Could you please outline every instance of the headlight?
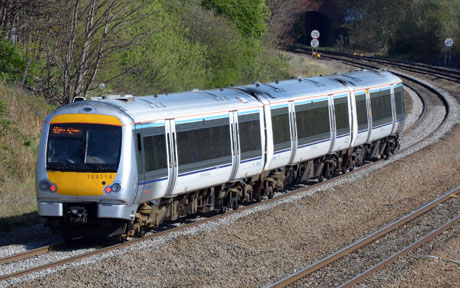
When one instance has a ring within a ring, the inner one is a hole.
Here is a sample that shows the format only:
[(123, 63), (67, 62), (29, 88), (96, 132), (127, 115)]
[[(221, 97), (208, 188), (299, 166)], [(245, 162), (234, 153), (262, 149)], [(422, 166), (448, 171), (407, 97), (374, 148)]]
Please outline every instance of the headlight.
[(47, 179), (42, 179), (39, 183), (39, 188), (43, 191), (53, 192), (53, 193), (57, 191), (57, 185), (52, 183)]
[(119, 183), (114, 183), (111, 185), (107, 186), (104, 188), (104, 192), (107, 193), (116, 192), (114, 193), (121, 191), (121, 184)]

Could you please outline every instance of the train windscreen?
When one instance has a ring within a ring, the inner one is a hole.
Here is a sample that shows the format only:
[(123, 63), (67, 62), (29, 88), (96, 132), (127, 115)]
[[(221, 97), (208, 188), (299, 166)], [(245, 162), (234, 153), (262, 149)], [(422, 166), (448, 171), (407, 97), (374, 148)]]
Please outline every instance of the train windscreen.
[(59, 171), (92, 172), (116, 172), (118, 167), (121, 145), (121, 127), (108, 125), (92, 124), (67, 123), (65, 124), (52, 124), (50, 127), (47, 149), (47, 169)]

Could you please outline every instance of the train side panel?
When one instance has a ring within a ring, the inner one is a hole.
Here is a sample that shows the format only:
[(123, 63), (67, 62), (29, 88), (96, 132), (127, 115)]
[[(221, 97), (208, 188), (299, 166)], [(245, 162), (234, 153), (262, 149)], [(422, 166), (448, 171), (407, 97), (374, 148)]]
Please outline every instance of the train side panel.
[(186, 192), (227, 182), (231, 178), (234, 148), (232, 144), (232, 132), (229, 113), (216, 115), (207, 115), (201, 118), (187, 119), (176, 119), (175, 124), (176, 135), (177, 163), (178, 171), (177, 180), (172, 191), (166, 196), (171, 196), (181, 194)]
[(327, 154), (331, 150), (332, 129), (332, 125), (330, 117), (330, 96), (322, 96), (318, 97), (313, 97), (307, 100), (295, 101), (297, 137), (298, 141), (297, 152), (294, 161), (296, 163), (308, 160)]
[(369, 90), (371, 111), (371, 123), (372, 131), (370, 137), (367, 141), (374, 141), (388, 136), (392, 133), (394, 124), (392, 102), (392, 96), (390, 86), (379, 88), (373, 88)]

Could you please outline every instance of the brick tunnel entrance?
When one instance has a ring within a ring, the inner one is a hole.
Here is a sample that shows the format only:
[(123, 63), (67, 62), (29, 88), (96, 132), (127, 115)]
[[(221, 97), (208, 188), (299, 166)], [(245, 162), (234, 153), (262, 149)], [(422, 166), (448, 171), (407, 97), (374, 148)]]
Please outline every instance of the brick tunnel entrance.
[(321, 47), (329, 46), (333, 44), (331, 40), (331, 22), (329, 18), (324, 14), (320, 12), (314, 11), (308, 11), (301, 16), (295, 25), (295, 32), (296, 38), (295, 42), (309, 46), (312, 39), (310, 35), (312, 30), (318, 30), (320, 33), (320, 37), (319, 39)]

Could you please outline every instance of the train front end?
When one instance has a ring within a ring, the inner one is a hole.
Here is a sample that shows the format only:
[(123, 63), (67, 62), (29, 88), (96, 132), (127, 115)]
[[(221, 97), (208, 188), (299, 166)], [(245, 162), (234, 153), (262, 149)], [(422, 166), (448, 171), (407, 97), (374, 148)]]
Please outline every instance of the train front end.
[(137, 185), (135, 158), (130, 152), (133, 144), (131, 125), (124, 125), (131, 120), (119, 110), (109, 105), (101, 103), (89, 103), (85, 102), (74, 103), (63, 107), (47, 117), (43, 128), (36, 172), (36, 185), (38, 208), (38, 215), (48, 218), (47, 225), (57, 232), (69, 237), (82, 236), (109, 237), (123, 234), (126, 230), (126, 226), (135, 216), (137, 205), (133, 204), (136, 193)]

